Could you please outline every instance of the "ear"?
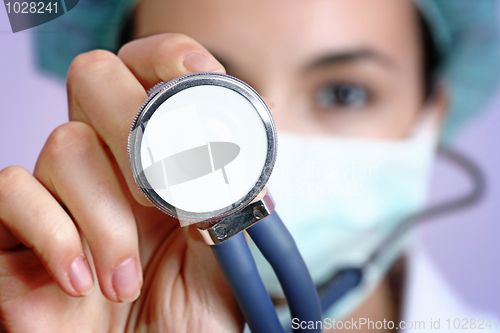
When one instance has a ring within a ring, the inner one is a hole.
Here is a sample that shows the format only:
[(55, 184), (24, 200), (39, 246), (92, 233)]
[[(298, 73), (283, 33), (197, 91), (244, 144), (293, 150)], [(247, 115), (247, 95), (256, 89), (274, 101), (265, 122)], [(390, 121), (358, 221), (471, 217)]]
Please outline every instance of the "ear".
[(445, 82), (441, 81), (436, 84), (436, 86), (432, 94), (427, 103), (427, 108), (429, 112), (440, 126), (442, 125), (446, 116), (448, 111), (450, 98), (448, 87), (446, 86)]

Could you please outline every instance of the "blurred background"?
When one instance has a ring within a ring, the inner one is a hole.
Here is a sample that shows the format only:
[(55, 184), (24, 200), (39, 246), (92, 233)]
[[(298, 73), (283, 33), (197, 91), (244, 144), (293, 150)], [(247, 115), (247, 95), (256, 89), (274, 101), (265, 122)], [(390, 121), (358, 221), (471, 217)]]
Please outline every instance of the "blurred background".
[[(428, 257), (449, 291), (437, 291), (431, 289), (426, 293), (412, 293), (413, 288), (426, 279), (410, 281), (407, 290), (411, 298), (409, 307), (426, 308), (432, 307), (434, 297), (440, 297), (439, 292), (453, 293), (453, 304), (467, 313), (489, 313), (493, 318), (500, 317), (500, 150), (500, 89), (489, 103), (486, 111), (468, 125), (454, 142), (456, 148), (469, 156), (481, 166), (487, 179), (487, 195), (481, 202), (473, 207), (431, 220), (419, 227), (413, 257), (410, 261), (410, 269), (422, 271), (415, 276), (424, 276), (427, 268), (419, 266), (419, 257)], [(0, 169), (13, 165), (19, 165), (32, 171), (44, 142), (51, 131), (57, 126), (67, 121), (65, 82), (38, 72), (34, 64), (31, 40), (34, 33), (29, 30), (13, 34), (5, 11), (0, 10), (0, 129)], [(429, 201), (445, 199), (458, 193), (467, 191), (471, 184), (452, 166), (440, 159), (435, 167)], [(38, 33), (52, 33), (46, 30)]]

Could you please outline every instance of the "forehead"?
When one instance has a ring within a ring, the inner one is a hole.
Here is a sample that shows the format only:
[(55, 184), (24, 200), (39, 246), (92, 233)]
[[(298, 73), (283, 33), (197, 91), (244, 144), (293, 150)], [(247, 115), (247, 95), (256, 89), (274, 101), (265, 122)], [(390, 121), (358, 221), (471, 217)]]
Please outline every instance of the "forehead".
[(403, 61), (408, 57), (415, 57), (417, 23), (414, 6), (410, 0), (247, 0), (215, 0), (211, 1), (191, 0), (142, 0), (137, 11), (137, 36), (140, 37), (163, 32), (176, 32), (186, 34), (200, 42), (211, 51), (248, 62), (260, 62), (262, 57), (270, 58), (277, 53), (286, 54), (286, 62), (303, 62), (319, 54), (358, 48), (373, 48), (386, 53), (392, 53), (396, 61)]

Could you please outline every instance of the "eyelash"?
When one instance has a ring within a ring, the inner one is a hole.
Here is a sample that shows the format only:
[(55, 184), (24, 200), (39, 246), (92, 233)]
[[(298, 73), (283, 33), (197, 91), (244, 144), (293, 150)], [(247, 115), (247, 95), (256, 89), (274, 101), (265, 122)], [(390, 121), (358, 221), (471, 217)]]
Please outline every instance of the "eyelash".
[(349, 82), (337, 82), (324, 85), (318, 89), (314, 97), (316, 99), (315, 104), (319, 105), (322, 108), (329, 109), (333, 108), (354, 109), (359, 109), (368, 105), (372, 99), (372, 94), (368, 88), (360, 84)]

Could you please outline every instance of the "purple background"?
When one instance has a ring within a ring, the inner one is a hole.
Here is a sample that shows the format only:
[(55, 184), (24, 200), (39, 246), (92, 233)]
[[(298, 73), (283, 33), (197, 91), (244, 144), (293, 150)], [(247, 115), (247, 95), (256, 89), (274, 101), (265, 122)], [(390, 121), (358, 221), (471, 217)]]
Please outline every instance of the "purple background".
[[(436, 262), (452, 288), (473, 308), (487, 310), (500, 318), (500, 151), (500, 90), (488, 107), (488, 111), (468, 126), (456, 140), (456, 146), (466, 153), (482, 166), (487, 177), (488, 191), (486, 198), (475, 207), (437, 219), (421, 227), (419, 234), (420, 241)], [(0, 10), (0, 112), (1, 116), (0, 129), (0, 169), (12, 165), (21, 165), (32, 172), (39, 152), (45, 140), (53, 128), (67, 120), (67, 108), (64, 82), (39, 74), (34, 65), (30, 40), (32, 36), (30, 30), (12, 35), (5, 10)], [(467, 190), (470, 184), (452, 167), (443, 163), (437, 163), (433, 179), (430, 200), (446, 198)]]

